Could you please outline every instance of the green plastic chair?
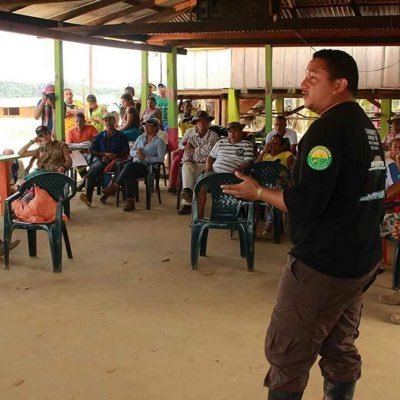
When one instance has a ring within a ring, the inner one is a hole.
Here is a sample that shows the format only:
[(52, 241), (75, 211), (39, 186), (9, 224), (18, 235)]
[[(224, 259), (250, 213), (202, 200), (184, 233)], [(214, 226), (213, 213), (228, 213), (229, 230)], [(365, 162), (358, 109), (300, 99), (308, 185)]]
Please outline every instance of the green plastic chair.
[[(223, 193), (220, 186), (224, 184), (236, 184), (242, 181), (234, 175), (229, 173), (215, 173), (203, 177), (198, 180), (195, 186), (194, 191), (195, 196), (192, 204), (191, 248), (191, 261), (192, 269), (197, 269), (198, 259), (199, 256), (206, 256), (206, 252), (208, 233), (209, 229), (226, 229), (239, 232), (240, 244), (240, 253), (242, 257), (246, 257), (247, 263), (247, 269), (251, 272), (254, 268), (254, 212), (253, 203), (240, 200), (230, 195)], [(212, 200), (210, 218), (199, 218), (197, 206), (199, 194), (202, 187), (210, 192)]]
[[(32, 257), (37, 255), (36, 242), (36, 230), (45, 230), (48, 234), (52, 258), (53, 272), (62, 272), (62, 238), (63, 236), (68, 257), (72, 259), (72, 252), (65, 223), (62, 219), (63, 212), (68, 215), (70, 211), (69, 201), (76, 193), (76, 185), (73, 179), (63, 174), (54, 172), (50, 172), (34, 176), (26, 181), (17, 192), (5, 200), (4, 231), (5, 269), (9, 269), (9, 247), (11, 242), (12, 234), (14, 229), (22, 229), (27, 230), (29, 254)], [(12, 202), (20, 197), (34, 185), (46, 191), (57, 201), (56, 221), (52, 223), (29, 223), (14, 219), (12, 211)]]
[[(274, 161), (266, 161), (255, 163), (252, 166), (250, 173), (262, 186), (270, 188), (278, 188), (282, 189), (289, 185), (290, 178), (290, 172), (288, 168), (280, 164), (279, 160)], [(272, 215), (272, 225), (273, 223), (272, 235), (274, 243), (280, 243), (281, 239), (283, 222), (282, 221), (282, 211), (266, 203), (264, 203), (257, 201), (256, 206), (268, 207)]]

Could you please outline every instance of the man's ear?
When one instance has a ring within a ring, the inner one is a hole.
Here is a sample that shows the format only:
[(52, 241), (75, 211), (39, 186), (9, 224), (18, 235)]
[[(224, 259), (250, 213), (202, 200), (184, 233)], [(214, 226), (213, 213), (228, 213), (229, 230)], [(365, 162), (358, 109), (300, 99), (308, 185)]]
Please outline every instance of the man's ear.
[(334, 94), (340, 93), (344, 91), (348, 88), (348, 82), (346, 78), (335, 79), (335, 89), (333, 93)]

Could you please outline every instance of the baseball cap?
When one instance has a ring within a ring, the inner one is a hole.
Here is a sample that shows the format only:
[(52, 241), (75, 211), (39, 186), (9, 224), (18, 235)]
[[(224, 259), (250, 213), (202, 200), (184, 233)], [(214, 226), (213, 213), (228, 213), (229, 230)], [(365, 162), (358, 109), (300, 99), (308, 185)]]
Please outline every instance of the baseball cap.
[(244, 125), (239, 122), (235, 121), (234, 122), (230, 122), (226, 127), (228, 130), (233, 129), (238, 129), (242, 130), (244, 127)]
[(158, 88), (165, 88), (166, 87), (163, 83), (159, 83), (158, 86)]
[(400, 114), (396, 114), (392, 116), (391, 119), (390, 119), (386, 122), (390, 123), (400, 120)]
[(37, 127), (35, 131), (37, 136), (42, 136), (47, 133), (50, 133), (47, 127), (43, 125), (41, 125)]
[(160, 123), (160, 120), (158, 118), (152, 117), (150, 118), (149, 118), (145, 121), (142, 122), (142, 125), (150, 124), (153, 125), (158, 125), (159, 127)]
[(90, 94), (86, 97), (86, 101), (91, 101), (96, 102), (97, 100), (96, 101), (96, 96), (92, 94)]
[(48, 94), (53, 93), (54, 95), (55, 91), (55, 86), (52, 84), (46, 84), (42, 89), (42, 94)]

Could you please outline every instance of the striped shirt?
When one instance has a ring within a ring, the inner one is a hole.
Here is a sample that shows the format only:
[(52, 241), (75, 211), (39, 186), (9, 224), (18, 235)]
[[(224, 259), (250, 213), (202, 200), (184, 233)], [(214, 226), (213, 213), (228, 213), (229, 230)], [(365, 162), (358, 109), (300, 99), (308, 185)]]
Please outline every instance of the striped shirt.
[(225, 173), (223, 172), (231, 173), (235, 171), (240, 165), (246, 162), (252, 162), (254, 158), (254, 152), (252, 144), (248, 140), (243, 140), (238, 143), (231, 143), (226, 137), (217, 142), (212, 149), (209, 156), (215, 159), (215, 161), (212, 166), (214, 172), (219, 173)]

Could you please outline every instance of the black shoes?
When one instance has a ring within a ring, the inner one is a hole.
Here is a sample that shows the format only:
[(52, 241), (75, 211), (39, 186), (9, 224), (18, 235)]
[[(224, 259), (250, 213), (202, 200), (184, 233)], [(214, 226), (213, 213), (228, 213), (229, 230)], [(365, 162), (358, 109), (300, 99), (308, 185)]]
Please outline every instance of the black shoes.
[(323, 400), (353, 400), (354, 390), (355, 392), (355, 386), (356, 382), (336, 382), (325, 379), (324, 382), (324, 395)]
[(193, 198), (193, 192), (192, 190), (188, 188), (184, 188), (182, 191), (181, 196), (182, 199), (186, 201), (191, 202)]
[(178, 211), (177, 212), (178, 215), (186, 215), (191, 214), (192, 207), (189, 205), (183, 205), (183, 207)]
[(271, 390), (269, 390), (268, 396), (268, 400), (301, 400), (303, 395), (303, 392), (293, 393), (279, 392)]

